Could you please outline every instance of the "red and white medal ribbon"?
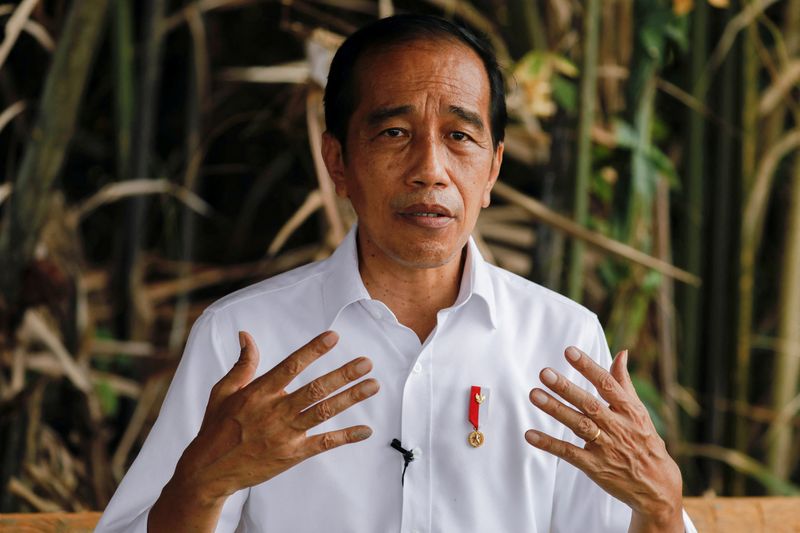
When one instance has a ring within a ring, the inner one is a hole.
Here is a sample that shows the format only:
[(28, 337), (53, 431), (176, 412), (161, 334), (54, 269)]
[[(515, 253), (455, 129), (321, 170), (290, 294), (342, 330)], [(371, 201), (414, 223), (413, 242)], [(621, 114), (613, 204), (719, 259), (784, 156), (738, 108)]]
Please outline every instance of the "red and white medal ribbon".
[(468, 443), (475, 448), (479, 447), (483, 444), (485, 439), (483, 434), (480, 430), (480, 423), (481, 407), (486, 403), (487, 395), (483, 393), (480, 386), (472, 386), (470, 390), (468, 415), (468, 419), (474, 430), (468, 435)]

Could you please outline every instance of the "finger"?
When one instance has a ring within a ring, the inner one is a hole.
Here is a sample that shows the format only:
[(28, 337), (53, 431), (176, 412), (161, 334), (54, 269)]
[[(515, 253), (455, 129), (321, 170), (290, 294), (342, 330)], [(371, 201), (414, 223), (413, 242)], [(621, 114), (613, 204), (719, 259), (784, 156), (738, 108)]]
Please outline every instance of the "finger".
[(550, 368), (544, 368), (540, 374), (541, 381), (560, 396), (581, 411), (593, 419), (602, 428), (607, 429), (611, 424), (612, 413), (598, 398), (579, 387), (559, 373)]
[(341, 367), (323, 376), (312, 381), (291, 394), (287, 399), (298, 412), (303, 409), (326, 398), (332, 393), (345, 385), (358, 379), (372, 370), (372, 363), (368, 358), (362, 357), (349, 362)]
[(338, 447), (342, 445), (359, 442), (368, 439), (372, 434), (372, 430), (369, 426), (355, 426), (343, 429), (325, 433), (307, 438), (306, 443), (306, 458), (313, 456), (318, 454)]
[(592, 470), (593, 460), (592, 453), (572, 444), (552, 437), (542, 432), (534, 430), (528, 430), (525, 434), (525, 439), (532, 445), (564, 460), (588, 474)]
[(232, 394), (244, 387), (251, 382), (256, 371), (260, 357), (257, 346), (251, 335), (244, 331), (239, 331), (240, 354), (238, 359), (231, 369), (220, 381), (216, 383), (212, 389), (211, 394), (211, 399), (223, 398)]
[(298, 415), (293, 424), (295, 428), (302, 431), (306, 431), (338, 414), (356, 404), (376, 394), (379, 389), (379, 385), (377, 381), (373, 379), (367, 379), (349, 388), (326, 400), (321, 401), (307, 409)]
[(263, 383), (268, 383), (273, 387), (279, 390), (283, 389), (310, 364), (332, 349), (338, 341), (338, 334), (332, 331), (326, 331), (313, 339), (287, 357), (257, 380), (259, 386)]
[(627, 394), (615, 377), (599, 365), (590, 357), (575, 347), (570, 347), (565, 350), (566, 357), (570, 364), (575, 368), (594, 385), (601, 397), (611, 404), (623, 403), (628, 400)]
[(617, 354), (612, 363), (610, 370), (610, 372), (614, 377), (629, 394), (636, 395), (636, 392), (629, 373), (627, 369), (628, 357), (628, 350), (623, 350)]
[(565, 425), (577, 436), (587, 441), (591, 440), (597, 435), (598, 425), (591, 419), (585, 415), (567, 406), (541, 389), (536, 388), (531, 391), (530, 396), (531, 402), (543, 411)]

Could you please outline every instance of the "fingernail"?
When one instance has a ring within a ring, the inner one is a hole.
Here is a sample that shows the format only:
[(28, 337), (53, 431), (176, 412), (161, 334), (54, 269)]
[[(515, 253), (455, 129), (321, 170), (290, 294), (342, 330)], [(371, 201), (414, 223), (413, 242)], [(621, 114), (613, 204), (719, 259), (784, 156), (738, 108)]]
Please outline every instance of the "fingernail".
[(246, 339), (245, 335), (243, 331), (239, 331), (238, 333), (240, 348), (243, 350), (246, 344)]
[(372, 431), (371, 428), (362, 428), (364, 429), (359, 429), (355, 431), (354, 430), (353, 437), (354, 439), (359, 440), (364, 440), (368, 438), (372, 435)]
[(377, 381), (373, 380), (368, 380), (363, 382), (361, 389), (362, 393), (368, 395), (372, 395), (376, 393), (379, 389)]
[(323, 336), (322, 340), (324, 347), (330, 348), (334, 346), (338, 340), (338, 336), (334, 331), (329, 331)]
[(565, 354), (567, 358), (568, 359), (573, 362), (577, 362), (580, 359), (581, 355), (579, 351), (575, 348), (574, 347), (570, 347), (566, 349)]
[(623, 351), (623, 365), (627, 370), (628, 360), (628, 351), (627, 349)]
[(544, 405), (548, 402), (548, 398), (546, 394), (537, 389), (533, 391), (532, 396), (535, 403), (540, 405)]
[(541, 373), (541, 378), (544, 383), (550, 385), (555, 384), (557, 380), (557, 376), (550, 368), (545, 368)]
[(536, 432), (532, 430), (529, 430), (525, 435), (527, 440), (532, 444), (537, 444), (539, 443), (541, 439), (540, 435)]
[(370, 371), (372, 367), (371, 361), (366, 358), (362, 358), (355, 366), (354, 368), (358, 374), (363, 375)]

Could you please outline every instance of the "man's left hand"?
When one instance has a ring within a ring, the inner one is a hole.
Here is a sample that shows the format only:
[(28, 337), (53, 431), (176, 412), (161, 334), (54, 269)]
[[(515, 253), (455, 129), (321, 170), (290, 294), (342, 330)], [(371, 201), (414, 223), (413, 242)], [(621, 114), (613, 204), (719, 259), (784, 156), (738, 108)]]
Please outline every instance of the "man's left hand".
[(565, 425), (586, 442), (582, 448), (535, 430), (526, 431), (525, 437), (530, 444), (559, 457), (577, 467), (608, 493), (630, 506), (634, 513), (631, 525), (631, 531), (683, 531), (682, 510), (682, 482), (680, 470), (668, 453), (664, 442), (659, 436), (643, 404), (636, 393), (627, 370), (627, 351), (619, 353), (608, 372), (598, 365), (588, 355), (571, 346), (564, 352), (569, 363), (591, 382), (608, 405), (579, 387), (551, 368), (544, 368), (540, 374), (541, 381), (572, 406), (565, 404), (540, 388), (531, 389), (530, 399), (533, 404)]

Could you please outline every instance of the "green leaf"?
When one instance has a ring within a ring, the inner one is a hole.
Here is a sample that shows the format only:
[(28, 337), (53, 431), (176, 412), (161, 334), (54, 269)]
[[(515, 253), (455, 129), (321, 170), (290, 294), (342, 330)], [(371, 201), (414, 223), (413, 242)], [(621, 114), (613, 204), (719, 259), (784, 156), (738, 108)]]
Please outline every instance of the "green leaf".
[(95, 390), (97, 394), (103, 414), (107, 417), (112, 417), (116, 415), (119, 405), (119, 400), (116, 393), (107, 381), (102, 380), (95, 383)]
[(577, 89), (574, 83), (559, 75), (555, 75), (551, 81), (553, 98), (559, 106), (570, 113), (574, 113), (577, 109)]

